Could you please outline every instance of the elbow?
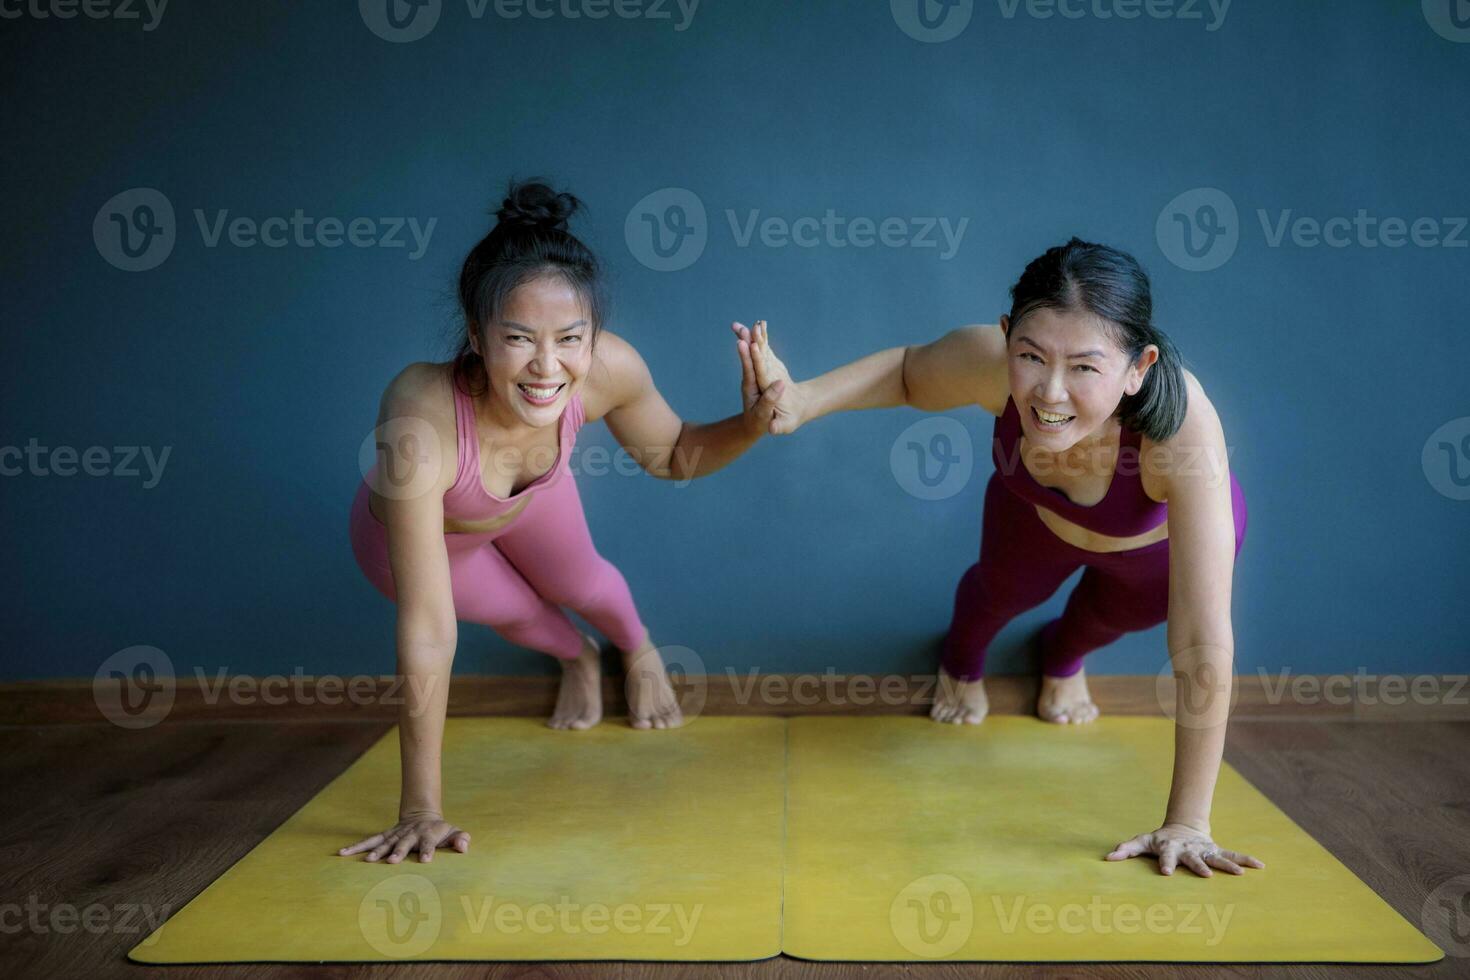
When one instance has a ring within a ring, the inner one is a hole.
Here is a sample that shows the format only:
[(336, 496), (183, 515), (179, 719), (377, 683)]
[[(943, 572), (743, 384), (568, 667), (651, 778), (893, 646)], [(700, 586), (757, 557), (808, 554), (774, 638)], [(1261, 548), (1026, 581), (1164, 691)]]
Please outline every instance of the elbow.
[(688, 426), (687, 422), (681, 421), (679, 431), (670, 447), (648, 455), (642, 464), (645, 472), (658, 479), (674, 481), (686, 481), (693, 476), (688, 471), (693, 468), (684, 457), (684, 453), (681, 447)]

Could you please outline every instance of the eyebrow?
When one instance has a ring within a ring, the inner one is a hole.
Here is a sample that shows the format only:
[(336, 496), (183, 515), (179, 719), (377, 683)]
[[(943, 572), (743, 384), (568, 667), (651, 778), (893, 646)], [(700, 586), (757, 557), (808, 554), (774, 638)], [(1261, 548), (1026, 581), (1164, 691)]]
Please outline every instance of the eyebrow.
[[(1092, 357), (1105, 357), (1104, 352), (1097, 350), (1088, 350), (1086, 351), (1078, 352), (1068, 355), (1068, 358), (1072, 359)], [(1030, 338), (1025, 336), (1019, 336), (1017, 342), (1024, 342), (1029, 344), (1046, 354), (1046, 350)]]
[[(532, 328), (513, 321), (502, 321), (502, 325), (503, 329), (513, 329), (523, 331), (529, 333), (537, 332)], [(586, 320), (578, 320), (571, 324), (556, 331), (556, 333), (562, 333), (586, 325)]]

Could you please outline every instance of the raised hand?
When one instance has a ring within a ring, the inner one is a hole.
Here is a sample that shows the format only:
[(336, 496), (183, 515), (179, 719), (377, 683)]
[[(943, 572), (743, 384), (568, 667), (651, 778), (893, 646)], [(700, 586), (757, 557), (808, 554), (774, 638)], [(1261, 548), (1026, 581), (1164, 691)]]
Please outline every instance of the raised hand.
[[(774, 431), (771, 427), (774, 423), (779, 398), (788, 386), (785, 382), (759, 384), (751, 349), (748, 329), (743, 339), (737, 340), (737, 346), (742, 364), (742, 403), (747, 422), (754, 433), (761, 434)], [(739, 337), (742, 328), (737, 324), (731, 324)]]
[(800, 384), (793, 381), (787, 368), (770, 347), (766, 321), (756, 321), (753, 329), (737, 322), (732, 324), (744, 370), (753, 381), (755, 392), (768, 394), (774, 389), (775, 405), (766, 431), (775, 435), (792, 433), (806, 421), (807, 394)]
[(1160, 874), (1171, 875), (1180, 863), (1202, 877), (1210, 877), (1214, 868), (1238, 875), (1244, 873), (1244, 867), (1264, 869), (1264, 863), (1252, 856), (1218, 847), (1209, 835), (1182, 825), (1166, 825), (1153, 832), (1142, 834), (1119, 844), (1106, 857), (1107, 861), (1121, 860), (1144, 855), (1158, 855)]

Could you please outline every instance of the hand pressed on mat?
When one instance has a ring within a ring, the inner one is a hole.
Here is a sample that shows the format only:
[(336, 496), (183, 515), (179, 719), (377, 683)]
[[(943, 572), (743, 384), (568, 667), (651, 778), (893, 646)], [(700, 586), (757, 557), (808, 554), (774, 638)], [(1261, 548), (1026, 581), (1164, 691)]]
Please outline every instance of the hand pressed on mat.
[(1110, 861), (1121, 860), (1144, 855), (1158, 855), (1160, 873), (1170, 875), (1180, 863), (1204, 878), (1212, 876), (1212, 867), (1238, 875), (1244, 873), (1244, 867), (1264, 869), (1264, 863), (1252, 856), (1218, 847), (1209, 835), (1187, 826), (1167, 824), (1154, 832), (1142, 834), (1119, 844), (1105, 858)]
[(451, 846), (459, 853), (467, 852), (471, 835), (445, 820), (440, 813), (420, 812), (402, 816), (396, 826), (338, 851), (339, 856), (348, 856), (369, 849), (366, 861), (375, 862), (387, 854), (387, 863), (398, 863), (410, 852), (418, 850), (421, 863), (431, 861), (436, 847)]

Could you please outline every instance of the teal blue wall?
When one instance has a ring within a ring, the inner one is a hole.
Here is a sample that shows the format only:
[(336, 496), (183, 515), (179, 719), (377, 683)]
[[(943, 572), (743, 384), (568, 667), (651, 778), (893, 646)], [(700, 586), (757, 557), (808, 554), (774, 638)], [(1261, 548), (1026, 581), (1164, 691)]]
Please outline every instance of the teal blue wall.
[[(358, 573), (345, 536), (359, 453), (385, 383), (408, 361), (446, 357), (455, 272), (510, 176), (546, 175), (590, 203), (582, 231), (609, 267), (616, 330), (640, 349), (667, 401), (687, 420), (715, 420), (738, 409), (738, 366), (727, 323), (764, 317), (799, 378), (886, 346), (924, 342), (963, 322), (995, 322), (1025, 261), (1074, 234), (1131, 250), (1153, 274), (1158, 315), (1219, 408), (1251, 514), (1233, 597), (1240, 671), (1463, 671), (1470, 572), (1470, 417), (1465, 95), (1470, 74), (1466, 3), (1154, 3), (1130, 20), (1126, 0), (1063, 4), (1072, 18), (1026, 2), (961, 3), (928, 32), (913, 0), (823, 0), (610, 6), (599, 20), (595, 0), (540, 2), (541, 19), (477, 1), (395, 5), (419, 39), (393, 41), (382, 0), (358, 4), (175, 3), (135, 20), (21, 16), (0, 21), (5, 113), (3, 405), (0, 447), (92, 448), (95, 477), (4, 457), (6, 678), (90, 677), (111, 653), (141, 643), (166, 651), (178, 672), (373, 673), (392, 670), (394, 609)], [(976, 556), (991, 422), (978, 408), (950, 413), (973, 441), (975, 470), (949, 497), (928, 501), (906, 491), (889, 458), (896, 439), (923, 414), (906, 408), (831, 417), (686, 487), (617, 473), (579, 478), (597, 546), (623, 570), (657, 642), (692, 648), (711, 670), (929, 672), (958, 578)], [(392, 244), (239, 244), (209, 235), (219, 220), (288, 218), (355, 220), (373, 243), (399, 218), (430, 230), (421, 249), (406, 228)], [(665, 187), (685, 190), (706, 211), (688, 265), (664, 271), (638, 232), (643, 212), (663, 214)], [(850, 225), (808, 247), (741, 236), (751, 218), (820, 218), (902, 219), (894, 244), (852, 244)], [(477, 626), (463, 626), (456, 671), (535, 674), (555, 666)], [(1124, 639), (1088, 660), (1093, 673), (1153, 673), (1163, 661), (1163, 627)], [(121, 252), (114, 213), (132, 221), (136, 188), (153, 189), (151, 226), (173, 225), (134, 261)], [(1073, 582), (997, 638), (992, 670), (1024, 670), (1019, 642), (1061, 607)], [(120, 475), (123, 445), (167, 454), (160, 477)], [(1296, 219), (1356, 218), (1365, 229), (1317, 245)], [(952, 247), (909, 241), (924, 217), (965, 224)], [(585, 429), (583, 446), (616, 446), (600, 423)], [(1394, 247), (1391, 218), (1419, 228)]]

